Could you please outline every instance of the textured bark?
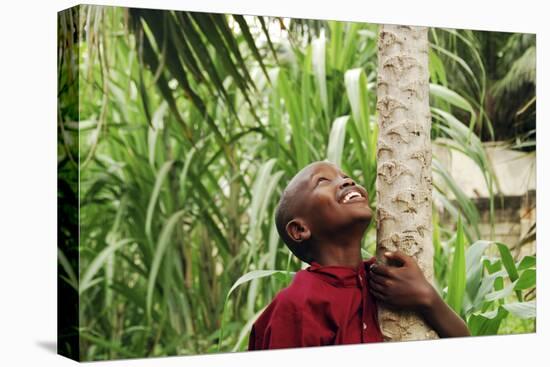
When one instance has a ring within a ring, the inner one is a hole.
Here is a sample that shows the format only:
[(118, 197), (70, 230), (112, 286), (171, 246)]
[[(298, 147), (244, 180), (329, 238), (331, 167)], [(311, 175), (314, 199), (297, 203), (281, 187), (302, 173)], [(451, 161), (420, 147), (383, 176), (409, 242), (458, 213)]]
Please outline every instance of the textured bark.
[[(378, 42), (378, 63), (377, 104), (379, 131), (377, 151), (378, 161), (376, 188), (377, 192), (377, 255), (379, 262), (384, 260), (382, 254), (386, 251), (400, 250), (406, 254), (414, 257), (428, 280), (433, 283), (432, 208), (432, 194), (430, 128), (428, 50), (427, 28), (393, 25), (380, 25)], [(420, 340), (437, 338), (437, 334), (427, 326), (423, 319), (410, 312), (394, 312), (381, 306), (379, 313), (379, 319), (385, 339), (390, 341), (403, 340)]]

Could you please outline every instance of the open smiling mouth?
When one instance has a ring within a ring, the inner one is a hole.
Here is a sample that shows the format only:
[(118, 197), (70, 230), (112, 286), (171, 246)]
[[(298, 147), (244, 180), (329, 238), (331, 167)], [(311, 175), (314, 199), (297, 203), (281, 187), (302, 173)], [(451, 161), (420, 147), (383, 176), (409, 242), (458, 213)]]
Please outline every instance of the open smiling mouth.
[(359, 191), (352, 190), (345, 195), (341, 202), (343, 204), (355, 202), (364, 201), (365, 199)]

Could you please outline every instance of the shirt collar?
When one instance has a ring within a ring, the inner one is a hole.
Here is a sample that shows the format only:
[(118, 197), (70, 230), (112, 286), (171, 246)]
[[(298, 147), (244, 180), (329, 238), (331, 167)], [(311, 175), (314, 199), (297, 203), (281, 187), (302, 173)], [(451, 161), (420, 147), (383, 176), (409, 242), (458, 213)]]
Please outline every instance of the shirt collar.
[(361, 287), (365, 283), (360, 279), (367, 280), (367, 273), (366, 269), (373, 263), (376, 261), (374, 257), (370, 259), (363, 261), (362, 265), (357, 269), (344, 266), (323, 266), (313, 261), (310, 266), (306, 269), (307, 271), (318, 275), (321, 279), (334, 286), (339, 287)]

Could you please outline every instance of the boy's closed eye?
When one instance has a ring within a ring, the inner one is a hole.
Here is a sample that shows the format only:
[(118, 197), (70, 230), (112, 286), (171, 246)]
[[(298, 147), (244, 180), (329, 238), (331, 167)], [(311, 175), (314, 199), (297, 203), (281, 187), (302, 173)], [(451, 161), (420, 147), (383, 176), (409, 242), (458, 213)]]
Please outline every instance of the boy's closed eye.
[[(319, 177), (317, 180), (317, 185), (318, 185), (324, 182), (329, 182), (332, 180), (326, 177)], [(346, 175), (342, 175), (343, 180), (344, 179), (348, 179), (350, 177)]]

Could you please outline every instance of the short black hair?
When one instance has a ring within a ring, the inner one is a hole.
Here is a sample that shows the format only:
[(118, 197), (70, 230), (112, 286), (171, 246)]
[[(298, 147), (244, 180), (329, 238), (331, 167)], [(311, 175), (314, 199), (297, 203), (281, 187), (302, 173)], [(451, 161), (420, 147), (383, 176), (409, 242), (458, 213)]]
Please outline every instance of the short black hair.
[(297, 205), (297, 200), (295, 200), (295, 196), (299, 188), (295, 183), (293, 178), (284, 190), (282, 194), (275, 213), (275, 219), (276, 227), (280, 237), (294, 255), (303, 261), (309, 264), (313, 261), (310, 249), (310, 244), (306, 241), (299, 243), (293, 240), (286, 231), (286, 227), (289, 222), (296, 217)]

